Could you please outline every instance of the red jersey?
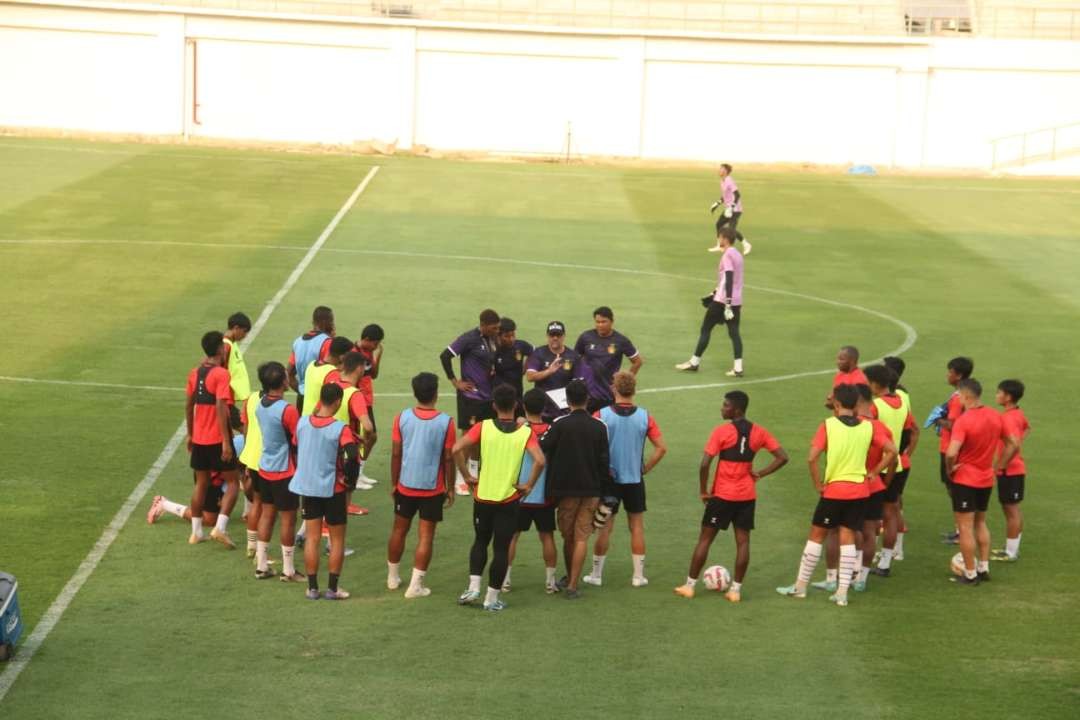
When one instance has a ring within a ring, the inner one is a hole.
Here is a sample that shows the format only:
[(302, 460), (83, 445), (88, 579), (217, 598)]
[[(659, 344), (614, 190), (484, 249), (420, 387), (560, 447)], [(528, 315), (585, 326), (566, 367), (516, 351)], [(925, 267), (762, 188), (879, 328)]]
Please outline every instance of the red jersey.
[(377, 371), (378, 366), (378, 362), (375, 358), (373, 352), (369, 352), (363, 349), (359, 343), (355, 344), (354, 351), (358, 352), (364, 357), (365, 363), (365, 371), (358, 386), (360, 390), (364, 395), (369, 406), (373, 406), (374, 402), (373, 383), (372, 374)]
[(871, 495), (878, 492), (886, 491), (886, 486), (880, 474), (871, 472), (881, 463), (886, 442), (895, 442), (891, 432), (885, 424), (876, 419), (865, 419), (872, 423), (874, 435), (867, 457), (866, 465), (867, 473), (868, 490)]
[(861, 369), (856, 367), (854, 370), (847, 372), (837, 372), (833, 379), (833, 389), (843, 384), (856, 385), (869, 385), (868, 381), (864, 373)]
[[(480, 445), (484, 422), (479, 422), (470, 427), (465, 436), (476, 445)], [(498, 503), (493, 503), (489, 501), (483, 501), (476, 497), (475, 487), (472, 494), (476, 502), (491, 504), (506, 504), (519, 499), (521, 494), (519, 492), (515, 492), (504, 500)], [(525, 451), (527, 452), (531, 448), (539, 448), (538, 435), (534, 430), (526, 443)], [(507, 421), (496, 419), (493, 422), (501, 424), (505, 427), (509, 427), (514, 421)]]
[[(396, 488), (397, 492), (410, 497), (431, 497), (446, 494), (445, 463), (440, 462), (437, 480), (435, 489), (429, 490), (422, 490), (412, 489), (399, 484)], [(443, 446), (446, 451), (451, 451), (456, 441), (456, 433), (453, 421), (449, 422)], [(440, 411), (433, 409), (414, 407), (412, 411), (419, 419), (428, 420), (438, 415)], [(399, 444), (403, 442), (399, 424), (400, 414), (394, 416), (392, 428), (392, 442)], [(359, 396), (363, 393), (357, 392), (354, 397)]]
[(993, 463), (995, 452), (1005, 435), (1002, 417), (994, 410), (986, 406), (979, 406), (963, 413), (957, 420), (951, 432), (951, 443), (961, 443), (953, 479), (954, 483), (976, 488), (985, 488), (992, 487), (994, 483)]
[[(947, 401), (946, 408), (946, 418), (955, 425), (956, 420), (964, 413), (964, 408), (958, 392), (954, 392)], [(941, 453), (947, 452), (950, 442), (952, 431), (942, 425), (940, 436), (939, 448)]]
[[(346, 491), (344, 465), (343, 455), (340, 450), (350, 445), (359, 444), (359, 440), (353, 431), (346, 426), (341, 433), (336, 465), (336, 481), (334, 487), (334, 494)], [(326, 427), (337, 421), (335, 417), (321, 417), (313, 414), (310, 418), (311, 426), (318, 428)]]
[[(1005, 409), (1002, 415), (1003, 429), (1003, 437), (1013, 437), (1020, 447), (1030, 430), (1030, 426), (1023, 411), (1018, 407)], [(1005, 470), (1005, 474), (1011, 476), (1026, 475), (1026, 468), (1021, 449), (1019, 449), (1009, 462)], [(998, 450), (999, 455), (1003, 451), (1004, 443), (1000, 443)]]
[[(283, 471), (268, 471), (254, 468), (263, 479), (270, 481), (289, 479), (295, 474), (295, 453), (297, 425), (300, 415), (294, 404), (288, 402), (283, 410), (281, 420), (291, 447), (287, 469)], [(242, 422), (246, 427), (251, 421), (247, 412), (247, 402), (242, 405), (241, 414)], [(275, 401), (282, 399), (279, 395), (271, 399)]]
[(746, 501), (756, 499), (755, 480), (751, 474), (753, 457), (756, 452), (763, 448), (771, 452), (780, 448), (780, 444), (766, 429), (757, 424), (749, 423), (749, 433), (744, 435), (739, 429), (737, 423), (731, 422), (715, 427), (704, 448), (704, 452), (711, 457), (721, 456), (716, 465), (711, 493), (715, 497), (730, 501)]
[[(823, 498), (840, 500), (861, 499), (869, 497), (870, 491), (868, 482), (835, 482), (826, 484), (822, 493)], [(868, 459), (876, 450), (879, 463), (884, 445), (891, 437), (886, 428), (884, 434), (877, 431), (875, 426), (868, 452)], [(826, 425), (820, 424), (811, 444), (812, 448), (827, 452), (828, 448)]]
[[(210, 364), (205, 361), (188, 373), (186, 392), (188, 397), (195, 397), (194, 413), (192, 429), (192, 443), (202, 445), (222, 444), (223, 439), (217, 416), (216, 401), (223, 400), (230, 405), (234, 403), (232, 391), (230, 387), (231, 378), (227, 370), (220, 366)], [(207, 368), (201, 388), (199, 381), (200, 372), (203, 368)]]

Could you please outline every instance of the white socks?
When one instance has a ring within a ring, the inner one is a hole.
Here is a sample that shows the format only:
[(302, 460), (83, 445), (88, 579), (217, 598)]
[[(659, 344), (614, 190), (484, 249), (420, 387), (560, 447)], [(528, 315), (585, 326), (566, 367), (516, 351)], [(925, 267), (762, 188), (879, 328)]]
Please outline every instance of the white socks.
[(498, 601), (499, 594), (500, 590), (488, 586), (484, 602), (484, 606), (489, 606), (493, 604)]
[(545, 567), (546, 585), (554, 585), (556, 582), (556, 574), (557, 568), (553, 567)]
[(741, 592), (741, 587), (742, 583), (733, 581), (730, 587), (730, 591), (737, 593)]
[(401, 582), (400, 573), (400, 563), (392, 563), (388, 561), (387, 564), (388, 569), (387, 576), (387, 585), (388, 589), (395, 590), (399, 587)]
[(419, 570), (415, 568), (413, 568), (409, 588), (413, 590), (420, 590), (423, 586), (423, 580), (426, 575), (426, 571)]
[(1022, 533), (1015, 538), (1006, 538), (1005, 549), (1009, 558), (1014, 559), (1018, 556)]
[(836, 595), (841, 598), (846, 598), (848, 589), (854, 576), (858, 553), (855, 544), (840, 545), (838, 586)]
[(902, 532), (898, 532), (896, 541), (894, 547), (893, 551), (894, 555), (903, 555), (903, 542), (905, 534)]
[(685, 585), (692, 588), (696, 586), (698, 579), (687, 576)]
[(698, 355), (693, 355), (689, 360), (690, 365), (694, 367), (699, 367), (701, 359)]
[(644, 567), (645, 555), (632, 554), (633, 570), (633, 577), (638, 578), (644, 578)]
[(182, 505), (171, 501), (165, 498), (162, 498), (161, 505), (165, 512), (172, 514), (178, 517), (183, 517), (184, 512), (187, 510), (187, 506)]
[(219, 513), (215, 526), (215, 528), (218, 532), (223, 533), (227, 532), (227, 527), (229, 520), (229, 516), (224, 513)]
[(481, 575), (469, 575), (469, 583), (468, 590), (471, 592), (479, 592), (481, 588)]
[(893, 558), (894, 550), (886, 548), (883, 548), (881, 552), (881, 556), (879, 560), (878, 567), (880, 569), (889, 569)]
[(203, 529), (202, 518), (200, 517), (197, 518), (193, 516), (190, 521), (191, 522), (192, 534), (201, 537), (203, 534)]
[(827, 569), (826, 578), (826, 582), (837, 582), (838, 578), (838, 569)]
[(858, 578), (858, 582), (862, 583), (866, 582), (871, 571), (871, 567), (863, 566), (859, 572)]
[(268, 571), (268, 542), (256, 541), (256, 567), (257, 571), (264, 572)]
[(822, 544), (808, 540), (804, 548), (804, 551), (800, 563), (797, 580), (795, 584), (796, 589), (800, 591), (804, 591), (809, 583), (815, 569), (820, 559), (822, 552)]
[(989, 562), (979, 560), (976, 564), (977, 573), (984, 573), (989, 572)]
[(359, 477), (364, 477), (364, 467), (366, 463), (366, 459), (358, 459), (357, 463), (358, 467), (358, 473)]
[(247, 548), (249, 550), (256, 549), (258, 540), (258, 535), (257, 531), (253, 530), (246, 530)]
[[(590, 574), (591, 577), (596, 580), (601, 580), (607, 555), (593, 555), (592, 557), (592, 570)], [(635, 563), (635, 575), (637, 567)]]
[(283, 573), (287, 576), (295, 575), (294, 558), (294, 546), (289, 546), (281, 545), (283, 565)]
[(733, 369), (737, 372), (743, 372), (743, 358), (738, 358), (734, 360), (734, 367)]

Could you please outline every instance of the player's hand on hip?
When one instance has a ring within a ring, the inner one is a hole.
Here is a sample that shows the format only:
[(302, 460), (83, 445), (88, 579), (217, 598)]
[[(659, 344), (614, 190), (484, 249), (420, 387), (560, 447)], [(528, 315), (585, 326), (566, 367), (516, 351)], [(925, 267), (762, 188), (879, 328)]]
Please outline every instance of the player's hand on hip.
[(460, 391), (465, 392), (472, 392), (476, 390), (475, 384), (469, 381), (458, 379), (452, 383), (455, 388)]

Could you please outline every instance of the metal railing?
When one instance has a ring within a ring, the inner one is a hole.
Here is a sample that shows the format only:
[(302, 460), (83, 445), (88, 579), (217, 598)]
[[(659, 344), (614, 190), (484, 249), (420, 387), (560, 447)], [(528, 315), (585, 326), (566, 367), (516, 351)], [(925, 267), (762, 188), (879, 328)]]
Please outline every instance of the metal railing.
[(1051, 161), (1080, 154), (1080, 122), (1044, 128), (996, 138), (991, 141), (992, 153), (991, 168), (996, 169), (1025, 166), (1038, 162)]
[(1073, 7), (1050, 0), (1038, 5), (997, 5), (994, 0), (851, 0), (521, 0), (100, 0), (106, 2), (268, 13), (373, 18), (406, 21), (434, 21), (517, 26), (640, 31), (710, 32), (773, 35), (839, 35), (872, 36), (977, 35), (987, 37), (1080, 40), (1080, 0)]

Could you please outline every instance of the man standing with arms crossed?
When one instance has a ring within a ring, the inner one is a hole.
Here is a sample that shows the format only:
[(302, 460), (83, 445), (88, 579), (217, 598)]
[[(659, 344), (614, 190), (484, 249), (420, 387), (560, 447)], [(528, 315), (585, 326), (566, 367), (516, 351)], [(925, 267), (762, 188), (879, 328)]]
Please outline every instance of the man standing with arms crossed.
[(736, 232), (730, 228), (723, 228), (720, 232), (716, 250), (723, 252), (718, 270), (718, 283), (711, 297), (706, 296), (702, 301), (706, 308), (697, 345), (691, 359), (675, 366), (677, 370), (695, 372), (699, 370), (701, 358), (708, 346), (713, 328), (719, 324), (725, 324), (733, 347), (734, 367), (725, 374), (730, 377), (743, 377), (743, 347), (739, 329), (743, 299), (744, 275), (744, 258), (734, 247)]

